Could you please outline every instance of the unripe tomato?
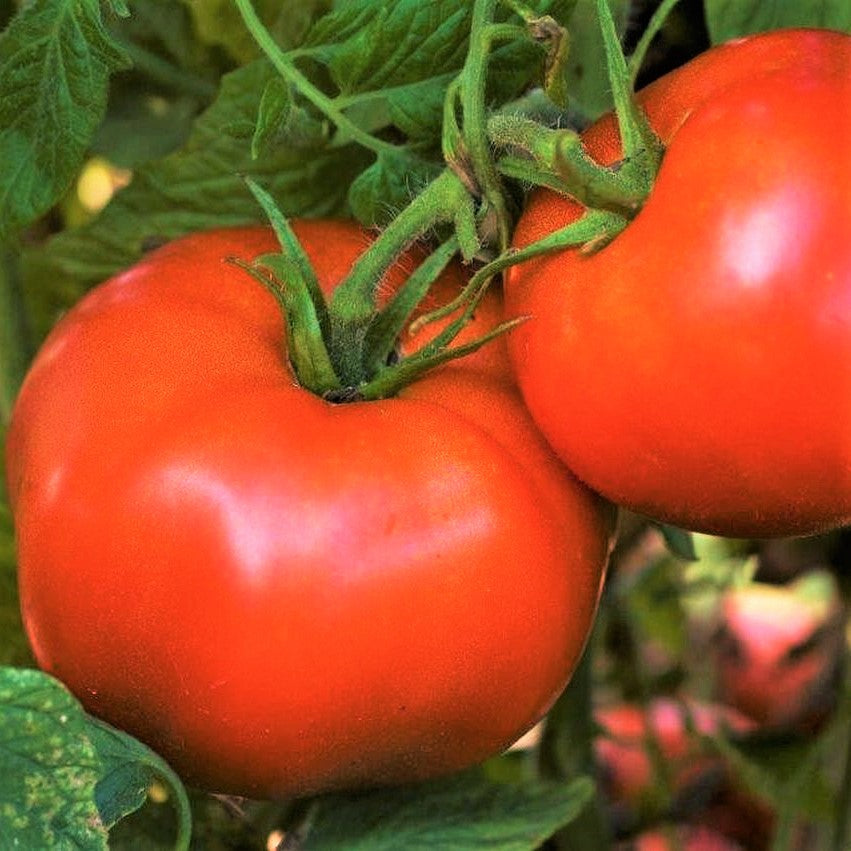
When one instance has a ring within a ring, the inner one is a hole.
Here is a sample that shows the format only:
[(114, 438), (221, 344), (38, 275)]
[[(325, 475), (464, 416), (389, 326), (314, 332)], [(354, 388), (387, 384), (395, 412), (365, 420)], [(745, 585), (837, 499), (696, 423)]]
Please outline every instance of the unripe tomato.
[[(851, 37), (830, 31), (796, 30), (757, 35), (715, 48), (642, 90), (638, 98), (667, 149), (653, 189), (635, 219), (608, 245), (590, 256), (573, 249), (521, 264), (506, 277), (506, 313), (531, 317), (512, 333), (509, 346), (523, 395), (536, 421), (560, 456), (580, 478), (613, 501), (663, 521), (728, 536), (763, 537), (812, 533), (851, 520), (851, 156)], [(581, 207), (549, 190), (534, 193), (516, 231), (515, 245), (524, 246), (579, 218)], [(587, 151), (603, 164), (612, 164), (621, 152), (611, 115), (590, 128), (584, 137)]]
[[(511, 380), (503, 342), (444, 366), (385, 401), (332, 404), (300, 388), (287, 362), (281, 316), (271, 294), (226, 258), (252, 259), (277, 247), (269, 229), (205, 232), (173, 242), (87, 295), (54, 329), (37, 357), (14, 410), (7, 446), (8, 481), (17, 534), (23, 616), (38, 663), (67, 684), (91, 712), (136, 735), (165, 756), (189, 781), (213, 790), (253, 796), (286, 796), (425, 778), (472, 764), (508, 745), (546, 712), (570, 676), (592, 623), (609, 545), (612, 511), (561, 467), (534, 427)], [(370, 240), (352, 223), (321, 221), (294, 224), (325, 291), (331, 292)], [(465, 337), (477, 336), (497, 323), (502, 309), (495, 294), (483, 303)], [(437, 299), (456, 295), (464, 276), (453, 267), (438, 285)], [(385, 282), (388, 293), (404, 278), (397, 268)], [(409, 350), (423, 343), (421, 335), (404, 340)]]

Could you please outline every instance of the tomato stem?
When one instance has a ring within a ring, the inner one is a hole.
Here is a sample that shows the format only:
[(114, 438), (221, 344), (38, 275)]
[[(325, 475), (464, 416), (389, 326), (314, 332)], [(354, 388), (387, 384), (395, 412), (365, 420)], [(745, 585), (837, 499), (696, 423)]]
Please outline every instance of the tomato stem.
[[(460, 217), (475, 220), (473, 203), (459, 178), (451, 171), (445, 170), (426, 187), (382, 232), (369, 249), (357, 260), (349, 274), (335, 291), (330, 306), (332, 316), (338, 324), (359, 327), (371, 321), (376, 309), (375, 292), (378, 282), (403, 252), (434, 226), (442, 222), (454, 222)], [(472, 246), (461, 244), (462, 252), (468, 256)]]
[(377, 374), (381, 369), (389, 364), (394, 355), (399, 338), (414, 311), (435, 281), (458, 251), (458, 237), (452, 236), (437, 249), (413, 272), (384, 309), (376, 316), (367, 329), (364, 344), (364, 366), (367, 374)]
[[(541, 253), (577, 246), (586, 251), (599, 247), (619, 233), (644, 196), (622, 176), (589, 160), (576, 133), (547, 129), (518, 114), (487, 119), (485, 96), (488, 59), (493, 45), (527, 31), (514, 24), (493, 22), (497, 0), (474, 0), (470, 44), (462, 71), (446, 90), (443, 145), (447, 167), (386, 228), (354, 264), (327, 304), (305, 254), (271, 197), (252, 181), (247, 183), (276, 229), (283, 254), (263, 256), (247, 269), (276, 296), (286, 317), (289, 356), (300, 383), (320, 395), (335, 401), (392, 394), (427, 369), (472, 351), (513, 326), (513, 320), (480, 340), (452, 348), (448, 347), (470, 318), (492, 277), (507, 267)], [(541, 166), (547, 180), (565, 187), (589, 206), (590, 212), (578, 222), (519, 252), (508, 252), (509, 214), (489, 131), (506, 147), (521, 148)], [(415, 325), (461, 311), (426, 347), (397, 364), (394, 359), (398, 337), (417, 304), (457, 249), (467, 261), (480, 252), (481, 238), (492, 230), (503, 254), (475, 274), (463, 292), (447, 306), (420, 319)], [(261, 23), (248, 0), (236, 0), (247, 26), (280, 73), (353, 138), (380, 154), (393, 146), (375, 139), (351, 123), (328, 98), (304, 80)], [(404, 251), (439, 224), (452, 224), (455, 234), (421, 265), (386, 308), (379, 312), (377, 297), (378, 284)], [(537, 17), (518, 0), (511, 0), (510, 6), (525, 22), (533, 39), (550, 43), (555, 62), (563, 60), (563, 30), (551, 19)], [(613, 73), (628, 78), (623, 54)], [(262, 268), (272, 272), (281, 283), (274, 282)]]
[(482, 189), (483, 198), (496, 212), (500, 249), (508, 246), (510, 238), (510, 220), (506, 205), (500, 178), (494, 164), (486, 131), (487, 112), (485, 98), (487, 67), (490, 51), (495, 37), (500, 37), (498, 30), (493, 30), (492, 21), (498, 0), (475, 0), (473, 8), (469, 48), (461, 74), (460, 97), (463, 122), (463, 134), (473, 171)]
[[(639, 208), (646, 194), (645, 181), (635, 181), (632, 175), (597, 163), (585, 152), (580, 134), (570, 129), (552, 129), (543, 127), (534, 121), (517, 115), (493, 115), (488, 122), (488, 133), (493, 143), (498, 146), (522, 151), (533, 159), (525, 176), (532, 184), (549, 186), (571, 196), (587, 207), (614, 211), (630, 219)], [(518, 160), (508, 159), (509, 170), (518, 173)], [(496, 167), (503, 169), (503, 162), (499, 160)]]

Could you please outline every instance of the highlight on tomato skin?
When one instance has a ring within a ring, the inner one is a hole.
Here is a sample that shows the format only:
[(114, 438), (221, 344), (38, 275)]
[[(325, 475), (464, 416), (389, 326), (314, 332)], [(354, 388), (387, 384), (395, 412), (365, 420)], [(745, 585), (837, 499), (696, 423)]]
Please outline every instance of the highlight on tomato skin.
[[(781, 537), (825, 531), (851, 521), (851, 406), (851, 322), (845, 309), (851, 290), (851, 160), (851, 120), (839, 104), (851, 103), (851, 36), (831, 31), (785, 30), (745, 38), (712, 49), (640, 91), (637, 98), (667, 148), (650, 197), (625, 230), (595, 254), (569, 250), (521, 263), (505, 276), (506, 315), (531, 317), (509, 335), (510, 354), (527, 406), (557, 453), (582, 480), (617, 504), (680, 527), (733, 537)], [(514, 245), (521, 248), (577, 219), (583, 208), (548, 189), (533, 191), (515, 234)], [(587, 152), (604, 164), (617, 161), (620, 143), (610, 115), (583, 134)]]
[[(186, 780), (209, 790), (258, 797), (306, 795), (330, 789), (394, 784), (449, 773), (498, 753), (543, 716), (564, 687), (581, 653), (594, 618), (612, 535), (613, 510), (558, 463), (522, 405), (501, 343), (435, 370), (385, 401), (333, 404), (300, 389), (288, 367), (280, 315), (272, 295), (227, 258), (251, 259), (276, 247), (268, 228), (203, 232), (172, 242), (89, 294), (57, 324), (33, 364), (15, 407), (7, 445), (7, 474), (18, 540), (23, 618), (38, 663), (68, 686), (91, 713), (137, 736), (165, 757)], [(370, 239), (350, 222), (314, 221), (293, 223), (326, 291), (331, 291)], [(489, 329), (503, 314), (495, 291), (484, 300), (465, 335)], [(452, 297), (466, 280), (461, 268), (449, 267), (436, 291)], [(397, 268), (384, 283), (392, 290), (404, 277)]]

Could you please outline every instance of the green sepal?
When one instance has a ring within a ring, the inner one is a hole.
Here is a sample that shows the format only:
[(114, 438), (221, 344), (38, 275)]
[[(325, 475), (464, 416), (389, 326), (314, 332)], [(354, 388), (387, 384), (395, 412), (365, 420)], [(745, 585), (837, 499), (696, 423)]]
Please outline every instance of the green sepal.
[[(264, 285), (278, 300), (286, 321), (289, 360), (300, 384), (321, 396), (342, 386), (331, 359), (310, 292), (298, 262), (290, 257), (279, 254), (267, 254), (256, 258), (252, 265), (242, 267)], [(265, 276), (260, 268), (268, 269), (272, 277)]]
[(614, 100), (623, 152), (624, 167), (636, 170), (646, 183), (645, 197), (649, 193), (660, 163), (664, 148), (650, 125), (646, 116), (636, 103), (632, 89), (633, 78), (622, 49), (612, 13), (606, 0), (595, 0), (605, 48), (607, 70)]
[[(525, 316), (501, 323), (486, 334), (468, 343), (451, 348), (445, 343), (438, 345), (436, 340), (413, 355), (405, 358), (394, 366), (387, 369), (370, 382), (358, 388), (358, 396), (364, 400), (384, 398), (393, 395), (425, 373), (447, 362), (467, 356), (527, 320)], [(456, 336), (471, 317), (466, 313), (454, 328), (452, 336)]]
[(448, 316), (475, 298), (474, 307), (481, 295), (477, 295), (491, 278), (508, 268), (538, 256), (572, 248), (587, 254), (600, 249), (609, 242), (628, 225), (628, 220), (613, 212), (601, 210), (589, 210), (582, 218), (521, 249), (511, 248), (477, 271), (456, 299), (418, 318), (410, 327), (413, 333), (424, 325)]
[(371, 375), (380, 372), (390, 361), (396, 348), (399, 337), (413, 312), (450, 261), (458, 251), (458, 241), (456, 237), (450, 237), (420, 264), (381, 312), (377, 314), (367, 329), (364, 340), (364, 365), (366, 374)]
[(274, 230), (284, 255), (293, 261), (299, 273), (299, 278), (305, 287), (322, 334), (327, 339), (330, 327), (327, 305), (310, 260), (303, 247), (293, 231), (287, 219), (281, 212), (271, 195), (252, 179), (246, 176), (246, 184), (264, 211)]

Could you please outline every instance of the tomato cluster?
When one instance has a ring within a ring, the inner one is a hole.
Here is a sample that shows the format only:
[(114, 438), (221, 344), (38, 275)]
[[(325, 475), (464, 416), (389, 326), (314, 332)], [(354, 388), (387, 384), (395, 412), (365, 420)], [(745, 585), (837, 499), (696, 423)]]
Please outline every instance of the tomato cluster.
[[(599, 252), (568, 251), (519, 265), (507, 276), (504, 307), (495, 289), (487, 293), (459, 342), (490, 332), (505, 315), (529, 318), (508, 337), (420, 377), (391, 399), (334, 403), (302, 389), (288, 362), (283, 322), (273, 297), (227, 258), (250, 260), (277, 247), (271, 230), (258, 228), (199, 233), (171, 243), (89, 294), (55, 327), (34, 363), (17, 402), (7, 444), (8, 479), (17, 532), (24, 620), (39, 664), (63, 680), (92, 712), (150, 742), (188, 779), (217, 791), (254, 795), (290, 795), (423, 778), (468, 766), (507, 745), (546, 713), (572, 673), (593, 622), (612, 532), (613, 502), (688, 528), (747, 536), (802, 534), (839, 525), (851, 517), (851, 112), (851, 38), (826, 32), (788, 30), (716, 48), (640, 93), (639, 100), (666, 149), (653, 192), (625, 231)], [(293, 224), (327, 296), (331, 294), (370, 240), (350, 222), (320, 221)], [(514, 239), (522, 247), (577, 219), (584, 210), (569, 199), (544, 190), (533, 192)], [(604, 166), (621, 157), (616, 125), (608, 116), (584, 134), (586, 150)], [(433, 289), (434, 305), (452, 300), (467, 279), (460, 267), (450, 267)], [(418, 351), (440, 328), (403, 335), (402, 355)], [(396, 267), (384, 281), (383, 298), (399, 288), (406, 271)]]

